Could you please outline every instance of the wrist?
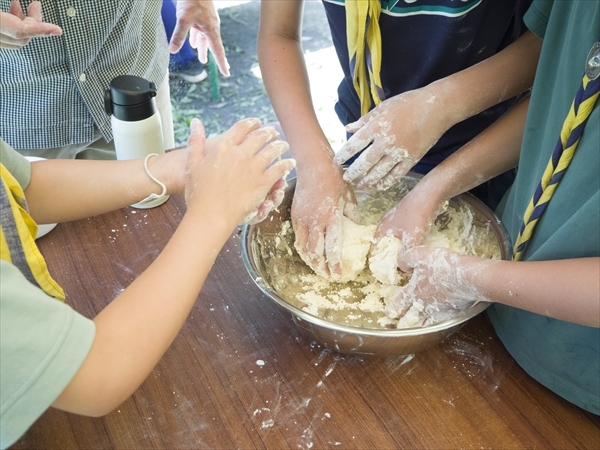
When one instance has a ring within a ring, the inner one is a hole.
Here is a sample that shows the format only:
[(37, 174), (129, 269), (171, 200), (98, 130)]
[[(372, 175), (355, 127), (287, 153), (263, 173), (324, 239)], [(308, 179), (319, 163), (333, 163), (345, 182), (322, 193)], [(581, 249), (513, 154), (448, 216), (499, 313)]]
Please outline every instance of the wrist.
[(456, 124), (466, 119), (471, 116), (467, 111), (465, 98), (460, 98), (458, 90), (459, 86), (451, 77), (446, 77), (431, 83), (423, 88), (432, 100), (430, 102), (436, 110), (442, 112), (440, 119), (438, 122), (443, 128), (442, 134)]
[[(185, 185), (185, 176), (187, 157), (187, 152), (183, 149), (177, 149), (158, 156), (150, 158), (147, 163), (149, 171), (166, 186), (167, 194), (183, 194)], [(160, 193), (158, 184), (155, 184), (155, 193)]]

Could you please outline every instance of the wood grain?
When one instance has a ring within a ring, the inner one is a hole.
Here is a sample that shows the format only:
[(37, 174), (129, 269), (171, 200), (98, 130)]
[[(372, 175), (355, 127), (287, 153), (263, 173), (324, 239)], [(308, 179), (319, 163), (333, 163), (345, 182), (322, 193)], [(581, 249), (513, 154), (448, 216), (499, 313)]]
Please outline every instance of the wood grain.
[[(305, 337), (286, 312), (265, 297), (248, 276), (240, 257), (240, 237), (234, 233), (220, 254), (190, 316), (175, 341), (138, 391), (115, 411), (102, 418), (87, 418), (49, 409), (12, 448), (17, 449), (134, 449), (138, 448), (279, 449), (507, 448), (530, 449), (600, 448), (600, 419), (563, 400), (530, 378), (505, 351), (485, 315), (478, 316), (439, 346), (418, 354), (380, 360), (338, 354)], [(113, 213), (59, 226), (38, 242), (52, 273), (67, 292), (67, 302), (87, 317), (93, 317), (148, 266), (165, 245), (186, 209), (181, 198), (172, 197), (163, 207), (145, 211), (128, 208)]]

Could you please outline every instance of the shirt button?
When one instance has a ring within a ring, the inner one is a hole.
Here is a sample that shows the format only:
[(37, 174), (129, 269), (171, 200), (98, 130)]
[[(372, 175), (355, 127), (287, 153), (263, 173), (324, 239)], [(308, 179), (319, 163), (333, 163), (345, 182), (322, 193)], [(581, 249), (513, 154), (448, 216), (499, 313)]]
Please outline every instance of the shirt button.
[(76, 14), (76, 9), (73, 7), (68, 7), (66, 11), (66, 14), (70, 17), (74, 17)]
[(85, 82), (86, 80), (86, 75), (85, 73), (81, 73), (79, 76), (79, 81), (81, 82)]

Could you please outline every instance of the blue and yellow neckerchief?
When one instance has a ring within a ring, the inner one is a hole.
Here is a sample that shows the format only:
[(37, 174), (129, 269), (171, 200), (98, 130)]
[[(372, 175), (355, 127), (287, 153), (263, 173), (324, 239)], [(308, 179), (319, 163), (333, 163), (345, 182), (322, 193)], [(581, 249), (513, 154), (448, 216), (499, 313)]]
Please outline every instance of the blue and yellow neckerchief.
[(524, 216), (513, 251), (513, 260), (520, 261), (531, 238), (535, 227), (546, 209), (549, 202), (571, 161), (574, 155), (589, 117), (600, 95), (600, 37), (590, 51), (587, 58), (586, 70), (579, 88), (571, 105), (570, 109), (564, 122), (555, 148), (525, 212)]

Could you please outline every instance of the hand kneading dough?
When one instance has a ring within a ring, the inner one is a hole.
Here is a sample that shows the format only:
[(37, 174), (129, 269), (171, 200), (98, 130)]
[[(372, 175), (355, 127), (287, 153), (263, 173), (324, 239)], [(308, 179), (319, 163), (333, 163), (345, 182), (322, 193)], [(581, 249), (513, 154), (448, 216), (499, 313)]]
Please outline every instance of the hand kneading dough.
[(398, 255), (401, 248), (401, 241), (397, 238), (393, 236), (385, 236), (378, 242), (369, 258), (369, 268), (376, 279), (383, 284), (399, 285), (402, 280), (402, 273), (398, 270), (397, 261)]
[(366, 259), (372, 243), (374, 242), (374, 234), (376, 229), (376, 225), (370, 225), (366, 226), (357, 224), (348, 218), (343, 217), (342, 228), (342, 275), (341, 282), (347, 282), (355, 279), (363, 271), (366, 266)]

